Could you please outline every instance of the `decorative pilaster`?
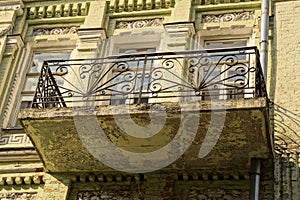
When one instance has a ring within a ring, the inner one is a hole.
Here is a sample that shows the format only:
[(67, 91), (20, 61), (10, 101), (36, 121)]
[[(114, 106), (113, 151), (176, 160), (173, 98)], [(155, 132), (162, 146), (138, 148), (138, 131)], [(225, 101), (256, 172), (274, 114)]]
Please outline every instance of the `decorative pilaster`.
[[(0, 114), (1, 116), (3, 112), (3, 102), (5, 102), (6, 98), (6, 94), (3, 90), (3, 86), (7, 87), (8, 89), (10, 85), (7, 81), (11, 75), (10, 72), (12, 72), (13, 68), (13, 67), (9, 65), (12, 64), (8, 62), (13, 59), (13, 52), (9, 58), (9, 56), (11, 49), (7, 50), (7, 46), (10, 42), (7, 36), (8, 35), (12, 32), (16, 16), (19, 16), (23, 14), (23, 9), (24, 5), (22, 0), (0, 0), (0, 86), (1, 84), (0, 91), (1, 95), (0, 102)], [(5, 55), (5, 61), (3, 61), (4, 57)], [(2, 120), (0, 120), (0, 125), (1, 123)]]
[(3, 74), (0, 75), (4, 78), (1, 78), (2, 83), (0, 87), (1, 94), (6, 94), (7, 96), (6, 101), (3, 99), (0, 104), (0, 108), (3, 108), (3, 119), (2, 123), (3, 127), (7, 127), (9, 121), (9, 117), (10, 115), (13, 111), (15, 109), (13, 103), (17, 97), (13, 96), (13, 92), (15, 83), (17, 80), (17, 78), (15, 74), (16, 68), (16, 64), (20, 55), (21, 51), (20, 50), (24, 45), (23, 39), (22, 39), (21, 35), (7, 35), (6, 38), (5, 50), (2, 55), (5, 57), (3, 57), (3, 61), (1, 64), (4, 70), (3, 69)]
[(1, 62), (2, 54), (5, 48), (5, 44), (6, 38), (5, 36), (11, 32), (13, 28), (15, 17), (16, 16), (21, 16), (23, 13), (23, 9), (24, 5), (22, 0), (8, 0), (10, 1), (4, 0), (0, 0), (0, 64)]
[(181, 22), (179, 23), (170, 23), (164, 24), (164, 26), (166, 33), (166, 38), (167, 50), (177, 51), (180, 50), (186, 50), (190, 48), (190, 42), (192, 37), (195, 33), (195, 31), (194, 24), (190, 22)]

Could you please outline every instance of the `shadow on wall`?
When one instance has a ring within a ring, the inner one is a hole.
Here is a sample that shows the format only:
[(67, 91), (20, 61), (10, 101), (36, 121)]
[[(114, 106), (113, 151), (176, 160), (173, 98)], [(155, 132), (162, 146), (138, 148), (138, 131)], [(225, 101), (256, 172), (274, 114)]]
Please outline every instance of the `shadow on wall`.
[(275, 144), (275, 154), (274, 185), (274, 195), (275, 199), (281, 200), (288, 199), (300, 199), (300, 161), (299, 157), (300, 153), (300, 115), (286, 109), (274, 103), (271, 103), (271, 110), (273, 113), (273, 117), (271, 120), (273, 124), (273, 128)]
[(273, 111), (273, 117), (271, 120), (273, 123), (273, 127), (275, 143), (275, 149), (276, 153), (281, 154), (299, 154), (300, 152), (300, 115), (299, 115), (284, 108), (274, 103), (271, 104), (271, 108)]

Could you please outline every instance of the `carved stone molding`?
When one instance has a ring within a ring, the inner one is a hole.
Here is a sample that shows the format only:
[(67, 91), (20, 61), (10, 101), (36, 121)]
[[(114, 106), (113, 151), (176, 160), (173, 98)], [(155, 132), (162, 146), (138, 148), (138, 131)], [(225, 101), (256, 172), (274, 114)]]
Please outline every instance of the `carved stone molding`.
[[(240, 3), (244, 1), (238, 0), (212, 0), (214, 1), (210, 0), (194, 0), (194, 5), (212, 5), (225, 4), (236, 3)], [(259, 0), (251, 0), (251, 1), (251, 2), (255, 3), (253, 2), (261, 1)], [(248, 2), (246, 1), (245, 1), (243, 2)], [(250, 0), (248, 0), (249, 2)]]
[(11, 24), (5, 27), (2, 27), (0, 30), (0, 37), (4, 36), (6, 34), (12, 29), (12, 25)]
[(229, 13), (214, 15), (203, 15), (202, 18), (202, 23), (215, 23), (226, 22), (235, 21), (250, 20), (254, 19), (254, 11), (246, 11), (244, 12), (239, 12)]
[(19, 16), (21, 16), (23, 13), (23, 9), (21, 9), (25, 6), (24, 5), (22, 0), (0, 0), (0, 11), (13, 10), (17, 12), (15, 13)]
[(42, 28), (34, 29), (32, 34), (34, 35), (32, 36), (43, 35), (56, 35), (71, 34), (75, 34), (79, 31), (78, 30), (79, 27), (74, 26), (72, 27), (64, 27), (48, 28)]
[(31, 144), (31, 142), (29, 138), (26, 134), (27, 133), (13, 134), (5, 134), (5, 133), (1, 135), (0, 140), (0, 145), (13, 144)]
[[(22, 174), (12, 174), (8, 175), (2, 174), (2, 176), (0, 178), (0, 186), (6, 185), (11, 186), (15, 185), (19, 185), (44, 184), (44, 180), (43, 182), (44, 175), (40, 173), (34, 173), (36, 174), (28, 173), (24, 173)], [(2, 200), (1, 196), (2, 197), (5, 197), (6, 194), (6, 197), (11, 196), (18, 197), (18, 195), (21, 196), (22, 194), (28, 194), (28, 196), (30, 196), (29, 194), (33, 195), (35, 193), (0, 193), (0, 200)], [(22, 195), (24, 196), (26, 195)]]
[(93, 29), (85, 28), (79, 28), (78, 31), (78, 35), (81, 42), (101, 42), (106, 39), (106, 33), (104, 29), (102, 28), (91, 28)]
[(37, 196), (37, 194), (35, 193), (0, 193), (0, 200), (35, 200)]
[(181, 23), (174, 23), (164, 24), (164, 27), (166, 31), (169, 35), (174, 35), (174, 36), (178, 35), (182, 35), (183, 33), (188, 35), (189, 36), (194, 35), (195, 33), (195, 29), (194, 24), (190, 22), (183, 23), (179, 22)]
[(140, 197), (139, 196), (138, 192), (132, 191), (113, 190), (107, 190), (105, 191), (87, 191), (81, 192), (83, 191), (78, 192), (76, 200), (100, 200), (104, 199), (106, 200), (125, 199), (136, 199), (134, 200), (144, 199)]
[(189, 48), (189, 43), (191, 36), (195, 34), (195, 30), (194, 23), (190, 22), (179, 22), (177, 23), (172, 23), (164, 24), (164, 27), (168, 37), (166, 39), (167, 47), (171, 49), (168, 50), (185, 50)]
[(249, 197), (249, 193), (248, 191), (233, 189), (232, 190), (228, 189), (224, 190), (226, 189), (214, 188), (216, 189), (211, 188), (213, 189), (192, 189), (187, 191), (187, 199), (196, 200), (201, 200), (205, 199), (206, 200), (213, 199), (232, 200), (248, 199)]
[(127, 29), (140, 28), (149, 27), (158, 26), (162, 26), (163, 24), (163, 19), (161, 18), (157, 18), (153, 19), (147, 19), (131, 21), (120, 21), (116, 23), (116, 29)]
[(28, 8), (28, 14), (27, 18), (32, 19), (51, 18), (71, 17), (84, 16), (88, 14), (89, 7), (90, 3), (84, 2), (82, 3), (64, 4), (52, 5)]
[(145, 1), (140, 0), (138, 1), (122, 1), (110, 0), (109, 5), (109, 9), (111, 12), (115, 12), (119, 13), (124, 12), (129, 12), (136, 11), (149, 10), (168, 9), (174, 7), (175, 5), (175, 0), (157, 0), (153, 1), (149, 0)]

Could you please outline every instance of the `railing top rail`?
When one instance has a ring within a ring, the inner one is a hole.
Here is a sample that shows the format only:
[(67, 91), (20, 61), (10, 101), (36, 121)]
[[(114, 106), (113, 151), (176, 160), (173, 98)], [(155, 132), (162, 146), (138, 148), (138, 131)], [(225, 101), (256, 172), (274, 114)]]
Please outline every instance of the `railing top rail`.
[(95, 60), (115, 59), (123, 59), (135, 57), (135, 58), (142, 57), (153, 57), (157, 56), (158, 57), (170, 55), (187, 55), (191, 54), (214, 53), (223, 53), (228, 52), (241, 51), (254, 50), (255, 53), (259, 55), (258, 50), (256, 46), (247, 46), (243, 47), (225, 48), (206, 49), (198, 50), (173, 51), (159, 52), (139, 53), (113, 55), (101, 58), (91, 58), (79, 59), (59, 60), (60, 59), (54, 60), (47, 60), (44, 62), (49, 63), (53, 63), (71, 61), (83, 61), (90, 60), (97, 61)]

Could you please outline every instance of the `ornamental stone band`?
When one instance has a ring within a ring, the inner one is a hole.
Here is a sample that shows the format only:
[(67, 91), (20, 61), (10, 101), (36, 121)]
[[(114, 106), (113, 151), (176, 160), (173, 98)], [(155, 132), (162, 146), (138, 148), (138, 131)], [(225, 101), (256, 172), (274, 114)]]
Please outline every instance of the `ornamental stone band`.
[(254, 11), (244, 11), (246, 12), (241, 12), (229, 13), (213, 15), (203, 15), (202, 18), (202, 23), (219, 23), (224, 22), (237, 21), (250, 20), (254, 19)]

